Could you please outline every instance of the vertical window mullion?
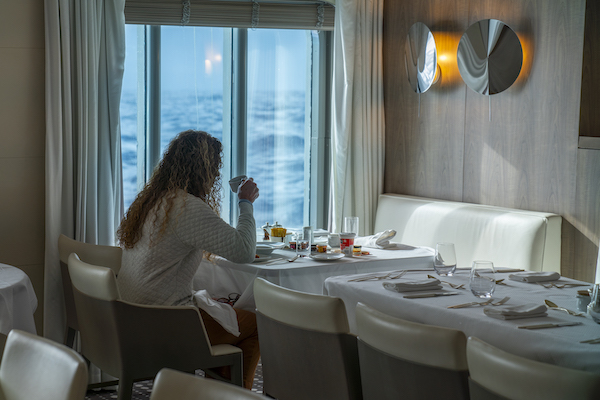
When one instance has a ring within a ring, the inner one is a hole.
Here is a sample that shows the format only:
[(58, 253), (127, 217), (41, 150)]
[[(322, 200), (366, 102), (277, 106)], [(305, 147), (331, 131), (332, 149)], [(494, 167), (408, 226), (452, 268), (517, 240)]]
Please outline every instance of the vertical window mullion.
[(330, 129), (331, 93), (330, 94), (332, 65), (331, 52), (328, 48), (331, 44), (331, 33), (323, 31), (317, 32), (313, 31), (311, 40), (312, 46), (311, 95), (310, 147), (310, 197), (305, 200), (305, 204), (309, 204), (309, 216), (310, 226), (327, 229), (328, 222), (330, 170), (331, 133)]
[[(231, 90), (232, 95), (231, 134), (231, 177), (246, 174), (247, 152), (247, 46), (248, 40), (247, 29), (241, 28), (233, 28), (232, 53)], [(232, 197), (230, 209), (231, 222), (235, 223), (239, 212), (236, 199)]]
[(149, 179), (152, 174), (154, 167), (159, 163), (161, 147), (160, 145), (161, 131), (161, 84), (160, 80), (161, 26), (149, 26), (147, 41), (147, 53), (148, 57), (147, 66), (148, 66), (146, 83), (147, 87), (147, 105), (148, 109), (147, 114), (146, 155), (146, 179)]

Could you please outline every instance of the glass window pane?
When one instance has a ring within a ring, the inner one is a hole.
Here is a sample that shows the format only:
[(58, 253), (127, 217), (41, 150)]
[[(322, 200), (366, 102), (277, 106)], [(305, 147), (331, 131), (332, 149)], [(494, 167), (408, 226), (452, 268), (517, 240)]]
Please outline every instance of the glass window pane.
[(307, 149), (310, 125), (307, 121), (307, 102), (310, 98), (309, 84), (310, 80), (310, 47), (309, 32), (298, 30), (274, 30), (258, 29), (248, 31), (247, 147), (247, 175), (254, 177), (260, 189), (260, 196), (254, 204), (254, 214), (259, 227), (267, 221), (271, 223), (277, 221), (287, 228), (298, 228), (306, 224), (305, 203), (308, 199), (307, 187), (308, 177), (305, 173), (309, 160)]
[(162, 26), (161, 31), (161, 154), (172, 138), (181, 131), (193, 129), (206, 131), (221, 140), (223, 132), (223, 28)]
[[(125, 33), (126, 37), (126, 51), (123, 82), (120, 108), (122, 163), (123, 177), (123, 193), (125, 210), (132, 203), (138, 191), (137, 162), (137, 155), (138, 103), (137, 99), (138, 81), (138, 72), (137, 67), (138, 47), (137, 43), (138, 37), (138, 27), (134, 25), (126, 25)], [(138, 50), (143, 51), (143, 48)]]

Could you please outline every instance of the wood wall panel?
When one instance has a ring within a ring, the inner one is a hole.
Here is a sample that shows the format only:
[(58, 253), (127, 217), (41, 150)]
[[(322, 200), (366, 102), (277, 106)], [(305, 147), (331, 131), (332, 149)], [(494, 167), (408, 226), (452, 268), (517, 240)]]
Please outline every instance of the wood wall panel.
[(422, 22), (429, 26), (437, 40), (437, 33), (455, 33), (464, 29), (465, 25), (457, 22), (466, 11), (465, 2), (450, 2), (438, 0), (416, 2), (396, 1), (385, 2), (385, 14), (396, 17), (384, 19), (384, 87), (386, 122), (386, 139), (385, 190), (389, 192), (409, 193), (427, 197), (435, 197), (453, 200), (462, 200), (462, 166), (465, 87), (447, 80), (443, 70), (441, 80), (425, 93), (419, 95), (412, 91), (408, 82), (404, 61), (404, 48), (408, 31), (414, 22)]
[[(398, 0), (385, 3), (384, 22), (384, 82), (386, 125), (386, 154), (385, 191), (390, 192), (557, 213), (563, 216), (562, 267), (564, 276), (593, 281), (600, 231), (600, 214), (597, 185), (600, 180), (600, 152), (593, 150), (578, 150), (582, 88), (582, 73), (586, 0), (507, 0), (500, 2), (485, 0), (459, 0), (451, 2)], [(413, 23), (419, 21), (442, 31), (460, 31), (460, 35), (474, 22), (488, 18), (500, 19), (516, 31), (524, 46), (524, 65), (518, 81), (505, 92), (489, 97), (478, 94), (467, 88), (461, 80), (448, 86), (438, 85), (421, 96), (421, 116), (417, 118), (418, 96), (410, 91), (404, 72), (402, 48), (406, 34)]]

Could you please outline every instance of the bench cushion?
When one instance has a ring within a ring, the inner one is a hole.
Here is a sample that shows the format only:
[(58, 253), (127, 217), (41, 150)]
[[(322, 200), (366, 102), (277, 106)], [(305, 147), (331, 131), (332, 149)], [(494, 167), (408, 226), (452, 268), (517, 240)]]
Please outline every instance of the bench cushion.
[(561, 216), (550, 213), (530, 211), (467, 203), (457, 202), (394, 194), (381, 194), (379, 200), (375, 223), (375, 233), (390, 229), (397, 230), (397, 235), (392, 241), (415, 246), (426, 246), (434, 248), (437, 242), (451, 242), (455, 244), (458, 267), (470, 267), (473, 260), (490, 260), (498, 267), (518, 268), (535, 271), (555, 271), (560, 273), (561, 243)]

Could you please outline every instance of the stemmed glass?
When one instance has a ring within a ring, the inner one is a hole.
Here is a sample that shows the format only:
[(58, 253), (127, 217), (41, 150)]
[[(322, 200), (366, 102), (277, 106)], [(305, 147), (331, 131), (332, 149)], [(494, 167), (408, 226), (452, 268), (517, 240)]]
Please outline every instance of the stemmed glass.
[(453, 243), (437, 243), (435, 252), (434, 263), (434, 268), (439, 276), (452, 276), (456, 269), (456, 259), (455, 248)]
[(493, 263), (494, 262), (477, 260), (473, 262), (469, 280), (470, 289), (474, 296), (485, 299), (490, 299), (492, 296), (496, 287), (495, 270)]

